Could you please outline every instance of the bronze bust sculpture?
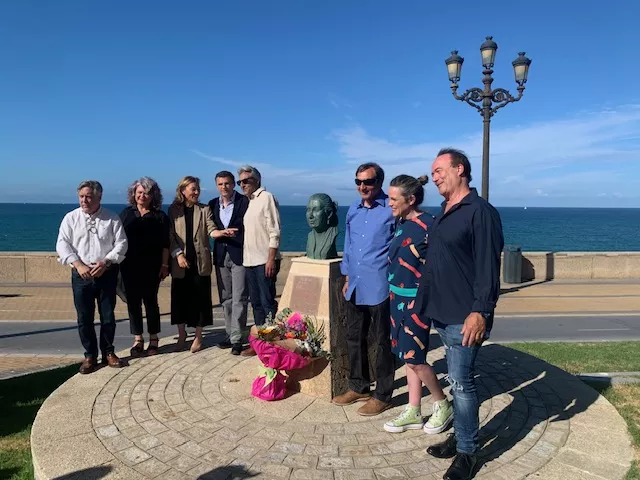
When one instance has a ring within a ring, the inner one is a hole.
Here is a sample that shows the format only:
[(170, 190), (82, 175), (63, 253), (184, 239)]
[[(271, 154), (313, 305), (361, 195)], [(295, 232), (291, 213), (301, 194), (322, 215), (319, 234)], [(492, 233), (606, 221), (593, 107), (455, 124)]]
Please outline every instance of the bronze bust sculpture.
[(338, 233), (338, 225), (337, 204), (326, 194), (318, 193), (311, 196), (309, 199), (306, 212), (307, 221), (312, 230), (308, 235), (306, 254), (308, 258), (321, 260), (338, 258), (336, 246), (336, 240)]

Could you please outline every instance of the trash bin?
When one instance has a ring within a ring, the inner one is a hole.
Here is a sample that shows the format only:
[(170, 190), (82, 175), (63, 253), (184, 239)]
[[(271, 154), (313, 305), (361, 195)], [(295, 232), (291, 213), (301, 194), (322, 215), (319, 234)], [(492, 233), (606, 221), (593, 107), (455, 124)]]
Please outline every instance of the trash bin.
[(520, 247), (515, 245), (510, 245), (504, 247), (503, 268), (503, 281), (506, 283), (522, 283), (522, 252)]

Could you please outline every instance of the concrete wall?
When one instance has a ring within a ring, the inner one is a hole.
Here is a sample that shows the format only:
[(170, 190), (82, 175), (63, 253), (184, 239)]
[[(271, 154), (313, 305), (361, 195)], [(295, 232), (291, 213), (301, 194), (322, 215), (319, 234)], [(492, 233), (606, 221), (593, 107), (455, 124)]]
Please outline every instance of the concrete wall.
[[(523, 252), (522, 275), (523, 281), (555, 279), (611, 279), (640, 278), (640, 252)], [(0, 283), (68, 283), (70, 279), (70, 268), (59, 264), (55, 253), (45, 252), (0, 252)], [(303, 254), (300, 252), (284, 252), (281, 273), (277, 276), (280, 284), (286, 280), (291, 263), (291, 258)]]

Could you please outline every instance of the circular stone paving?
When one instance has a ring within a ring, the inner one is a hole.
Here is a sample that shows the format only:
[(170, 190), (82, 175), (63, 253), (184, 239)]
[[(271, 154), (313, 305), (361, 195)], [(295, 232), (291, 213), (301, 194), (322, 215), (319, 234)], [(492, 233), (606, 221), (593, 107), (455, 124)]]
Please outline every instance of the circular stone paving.
[[(332, 479), (441, 478), (452, 460), (438, 460), (426, 454), (425, 447), (446, 439), (446, 433), (430, 436), (416, 430), (394, 435), (383, 430), (383, 421), (398, 414), (408, 402), (404, 367), (397, 370), (394, 408), (377, 417), (360, 417), (356, 412), (361, 404), (342, 407), (299, 393), (277, 402), (265, 402), (251, 397), (251, 384), (257, 373), (258, 359), (231, 356), (229, 351), (211, 347), (196, 354), (181, 352), (130, 361), (130, 366), (118, 370), (105, 368), (89, 376), (74, 376), (44, 403), (33, 428), (31, 440), (37, 479), (106, 478), (263, 478)], [(575, 377), (527, 355), (496, 344), (484, 345), (477, 360), (476, 380), (480, 402), (480, 467), (476, 477), (497, 479), (538, 478), (623, 478), (633, 456), (623, 420), (609, 403)], [(429, 360), (442, 378), (446, 369), (442, 346), (429, 353)], [(423, 399), (423, 415), (431, 414), (431, 396)]]

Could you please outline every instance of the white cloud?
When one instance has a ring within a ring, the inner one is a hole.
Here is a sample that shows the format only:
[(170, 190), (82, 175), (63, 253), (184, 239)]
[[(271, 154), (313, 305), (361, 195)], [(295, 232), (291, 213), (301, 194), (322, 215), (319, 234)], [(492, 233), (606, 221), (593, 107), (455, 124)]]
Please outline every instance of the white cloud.
[(349, 109), (354, 108), (350, 101), (336, 94), (330, 92), (326, 95), (329, 102), (334, 108), (338, 110), (345, 109)]
[(268, 163), (259, 162), (243, 161), (228, 159), (223, 157), (208, 155), (196, 149), (191, 149), (190, 151), (195, 154), (214, 163), (226, 165), (233, 167), (236, 169), (243, 165), (250, 165), (258, 169), (263, 177), (266, 176), (274, 176), (285, 177), (299, 175), (305, 172), (305, 169), (298, 169), (280, 168)]
[[(593, 199), (594, 203), (621, 198), (635, 198), (640, 207), (640, 172), (640, 105), (628, 105), (617, 108), (577, 114), (566, 118), (502, 128), (493, 128), (491, 142), (491, 198), (498, 204), (534, 204), (536, 199), (542, 204), (571, 205), (585, 205), (584, 199)], [(472, 162), (475, 186), (480, 186), (482, 135), (467, 135), (463, 132), (427, 142), (410, 142), (396, 140), (403, 133), (389, 134), (390, 138), (373, 135), (361, 124), (353, 125), (335, 130), (328, 136), (329, 140), (336, 143), (341, 162), (309, 160), (300, 168), (279, 167), (271, 163), (244, 161), (209, 155), (198, 150), (192, 152), (212, 162), (236, 167), (247, 162), (259, 168), (269, 189), (279, 194), (282, 203), (301, 203), (308, 193), (325, 192), (333, 196), (343, 205), (356, 197), (353, 177), (356, 165), (368, 161), (379, 162), (385, 170), (387, 181), (399, 174), (405, 173), (418, 176), (430, 172), (431, 161), (442, 146), (454, 146), (467, 152)], [(430, 203), (440, 203), (430, 185), (427, 190)], [(330, 97), (329, 102), (334, 101), (341, 107), (340, 99)], [(393, 125), (388, 125), (387, 132), (395, 132)], [(603, 197), (599, 192), (615, 192)]]
[[(635, 196), (640, 186), (640, 141), (637, 134), (640, 129), (640, 105), (628, 105), (617, 108), (584, 113), (566, 118), (504, 128), (493, 128), (491, 135), (491, 197), (525, 198), (529, 195), (556, 197), (575, 196), (596, 197), (595, 191), (615, 191), (626, 197)], [(430, 163), (442, 146), (454, 146), (468, 152), (472, 164), (476, 186), (480, 185), (482, 134), (467, 136), (459, 134), (429, 142), (415, 143), (402, 143), (370, 134), (362, 125), (356, 125), (334, 131), (333, 136), (339, 147), (339, 151), (347, 162), (354, 165), (366, 161), (378, 161), (390, 176), (399, 173), (422, 174), (430, 168)], [(621, 182), (626, 188), (620, 188)]]

